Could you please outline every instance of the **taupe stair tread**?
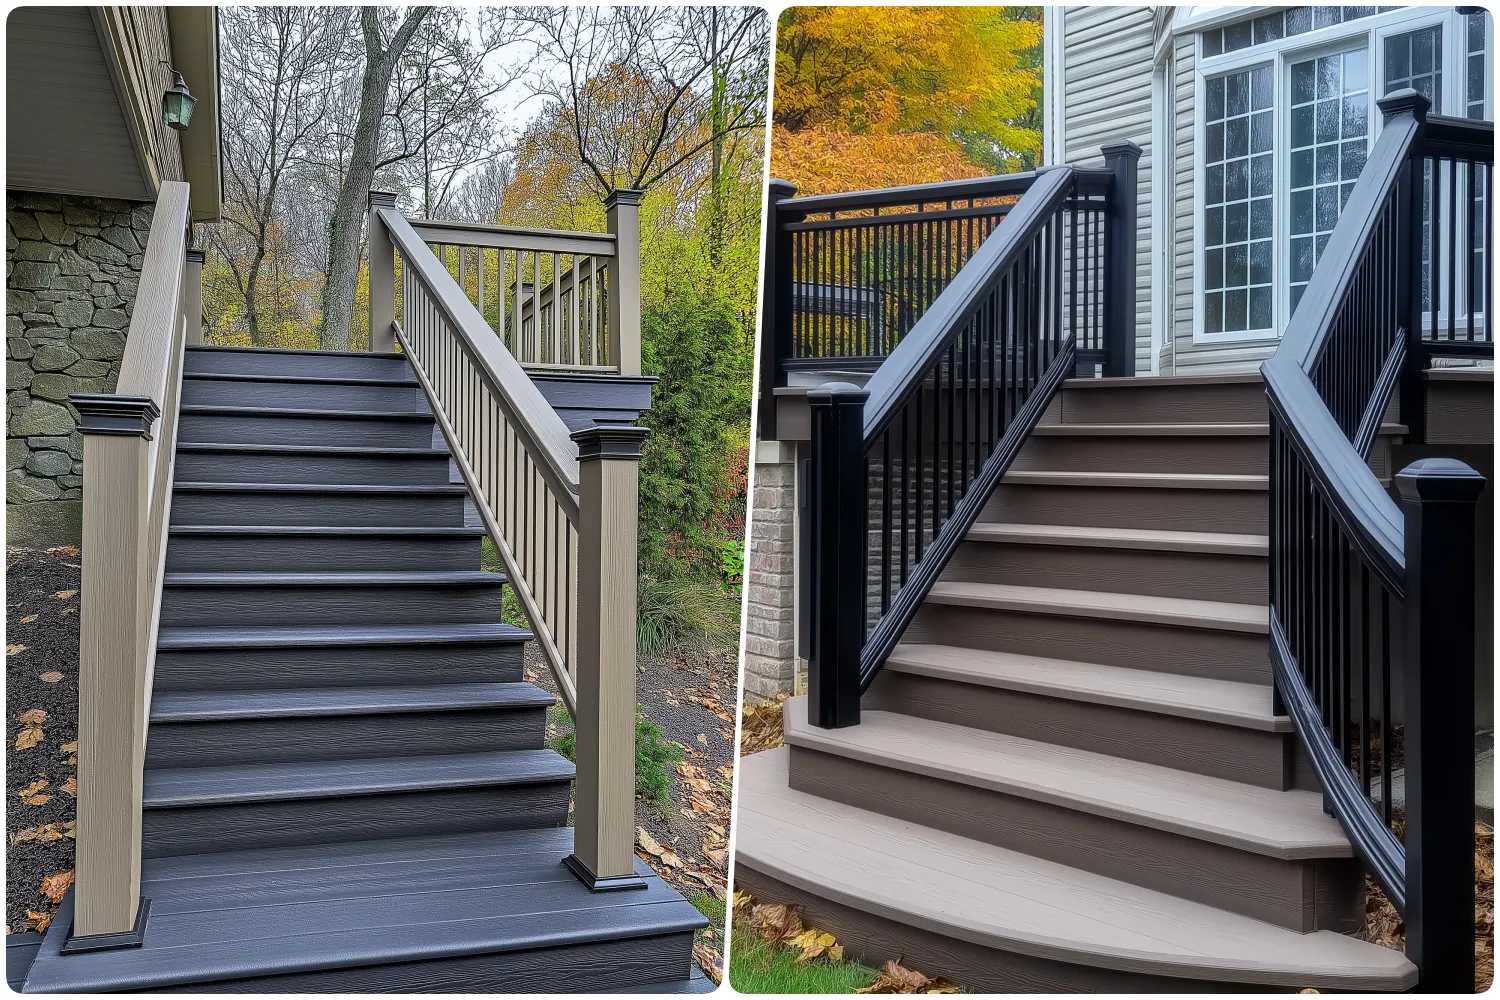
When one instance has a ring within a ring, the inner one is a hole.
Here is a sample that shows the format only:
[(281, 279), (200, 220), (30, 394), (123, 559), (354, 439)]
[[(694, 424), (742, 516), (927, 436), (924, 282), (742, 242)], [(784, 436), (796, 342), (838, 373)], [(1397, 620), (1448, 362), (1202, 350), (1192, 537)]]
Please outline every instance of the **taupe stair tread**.
[(1185, 552), (1253, 556), (1265, 556), (1269, 552), (1267, 535), (1045, 524), (979, 522), (972, 526), (966, 536), (968, 540), (1029, 544)]
[(1263, 382), (1263, 376), (1258, 372), (1252, 372), (1197, 375), (1153, 376), (1149, 378), (1134, 376), (1119, 376), (1095, 378), (1078, 377), (1065, 380), (1062, 387), (1066, 390), (1083, 389), (1105, 389), (1136, 388), (1148, 390), (1171, 386), (1245, 384)]
[(1013, 653), (935, 644), (898, 644), (883, 669), (990, 687), (1271, 732), (1292, 732), (1289, 717), (1272, 714), (1272, 686)]
[(1329, 931), (1301, 934), (1272, 924), (792, 790), (788, 786), (786, 748), (750, 755), (740, 762), (736, 844), (738, 862), (792, 886), (864, 912), (984, 947), (1068, 963), (1146, 974), (1235, 983), (1359, 990), (1405, 990), (1416, 983), (1417, 969), (1400, 953)]
[(926, 600), (933, 603), (1023, 612), (1119, 620), (1265, 634), (1269, 632), (1267, 606), (1157, 596), (970, 582), (940, 582), (933, 586)]
[(1011, 470), (1005, 474), (1002, 483), (1017, 485), (1118, 487), (1241, 490), (1267, 490), (1269, 477), (1262, 475), (1189, 473), (1110, 472), (1070, 470)]
[(785, 736), (787, 743), (919, 774), (978, 787), (1284, 860), (1351, 856), (1351, 847), (1337, 820), (1323, 812), (1321, 794), (1302, 790), (1279, 791), (1123, 758), (886, 711), (863, 711), (859, 726), (824, 730), (808, 723), (805, 696), (785, 703)]

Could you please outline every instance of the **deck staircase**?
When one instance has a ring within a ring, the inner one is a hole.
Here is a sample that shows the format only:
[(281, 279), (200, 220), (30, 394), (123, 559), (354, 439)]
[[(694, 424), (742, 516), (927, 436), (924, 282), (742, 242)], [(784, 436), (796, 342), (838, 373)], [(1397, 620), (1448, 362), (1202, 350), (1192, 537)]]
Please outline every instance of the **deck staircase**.
[(1289, 720), (1275, 711), (1266, 642), (1266, 399), (1259, 375), (1185, 378), (1072, 380), (1066, 383), (940, 577), (861, 703), (860, 724), (839, 729), (810, 726), (805, 698), (786, 703), (786, 747), (742, 761), (737, 863), (739, 884), (768, 900), (799, 902), (854, 953), (904, 959), (974, 988), (1000, 991), (1297, 989), (1403, 990), (1413, 984), (1416, 970), (1402, 954), (1346, 936), (1364, 917), (1365, 877), (1337, 820), (1328, 815)]
[(39, 951), (24, 988), (29, 992), (173, 990), (250, 992), (607, 991), (688, 992), (712, 988), (692, 966), (692, 935), (705, 918), (640, 862), (645, 891), (593, 893), (561, 862), (574, 848), (568, 819), (574, 764), (542, 744), (553, 695), (522, 679), (522, 647), (531, 633), (500, 621), (504, 575), (480, 570), (481, 529), (465, 521), (467, 490), (450, 472), (450, 456), (421, 387), (404, 356), (190, 347), (186, 353), (143, 794), (141, 895), (151, 903), (142, 947), (61, 955), (72, 919), (66, 902)]

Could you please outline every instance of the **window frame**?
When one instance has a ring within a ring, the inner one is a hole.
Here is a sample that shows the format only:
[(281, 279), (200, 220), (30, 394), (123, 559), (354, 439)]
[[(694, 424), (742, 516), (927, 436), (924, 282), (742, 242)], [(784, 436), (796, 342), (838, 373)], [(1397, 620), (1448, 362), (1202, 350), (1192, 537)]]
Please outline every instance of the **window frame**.
[[(1466, 17), (1450, 7), (1407, 7), (1218, 55), (1204, 56), (1203, 28), (1194, 33), (1194, 153), (1192, 337), (1194, 344), (1242, 343), (1252, 345), (1278, 342), (1290, 318), (1289, 259), (1290, 219), (1290, 82), (1291, 64), (1364, 45), (1367, 53), (1366, 63), (1369, 125), (1366, 138), (1368, 156), (1384, 125), (1376, 103), (1383, 95), (1386, 38), (1438, 24), (1443, 25), (1445, 109), (1456, 95), (1460, 117), (1466, 108)], [(1268, 65), (1273, 69), (1273, 118), (1273, 326), (1268, 330), (1207, 332), (1204, 275), (1206, 227), (1206, 95), (1208, 79)], [(1486, 17), (1486, 114), (1492, 113), (1493, 98), (1488, 87), (1495, 71), (1493, 52), (1495, 14)], [(1246, 8), (1244, 16), (1251, 16), (1261, 8)]]

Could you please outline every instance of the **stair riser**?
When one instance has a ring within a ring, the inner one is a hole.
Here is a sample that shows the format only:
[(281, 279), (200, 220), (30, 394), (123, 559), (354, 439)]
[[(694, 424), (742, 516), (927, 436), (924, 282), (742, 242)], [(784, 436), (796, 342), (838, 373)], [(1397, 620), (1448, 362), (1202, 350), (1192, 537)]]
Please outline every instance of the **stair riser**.
[(1347, 932), (1359, 926), (1364, 906), (1363, 873), (1353, 858), (1286, 861), (1170, 832), (966, 784), (794, 746), (790, 756), (790, 785), (793, 789), (1170, 894), (1303, 932), (1324, 929)]
[(267, 445), (323, 445), (338, 444), (356, 447), (431, 447), (433, 422), (426, 420), (408, 420), (313, 416), (183, 413), (180, 424), (179, 441), (186, 443), (254, 444)]
[(280, 492), (221, 491), (199, 492), (178, 490), (174, 494), (170, 521), (175, 525), (241, 526), (246, 525), (355, 526), (459, 526), (463, 524), (465, 497), (461, 494), (420, 495), (343, 493), (303, 494)]
[(522, 645), (516, 641), (466, 644), (259, 648), (251, 647), (204, 650), (161, 650), (157, 653), (154, 687), (166, 691), (207, 690), (240, 690), (445, 683), (514, 682), (523, 680)]
[(926, 602), (903, 637), (906, 642), (937, 643), (1253, 683), (1271, 683), (1266, 635), (1126, 621), (939, 605)]
[(189, 377), (184, 380), (182, 403), (186, 405), (253, 406), (317, 409), (337, 409), (380, 412), (430, 413), (426, 397), (418, 384), (394, 385), (341, 384), (336, 383), (227, 380)]
[(207, 452), (180, 451), (177, 457), (175, 479), (182, 483), (208, 482), (227, 483), (276, 483), (334, 485), (444, 485), (450, 483), (448, 456), (404, 456)]
[(1242, 435), (1129, 436), (1121, 435), (1071, 436), (1038, 434), (1029, 438), (1012, 466), (1014, 470), (1227, 474), (1265, 474), (1268, 464), (1269, 445), (1266, 437)]
[(1211, 594), (1218, 601), (1266, 604), (1268, 565), (1263, 557), (1100, 547), (1079, 547), (971, 541), (962, 543), (940, 578), (945, 581), (976, 582), (1199, 599)]
[(272, 375), (304, 377), (410, 379), (415, 384), (414, 372), (404, 358), (351, 355), (334, 356), (296, 353), (287, 351), (205, 350), (188, 349), (186, 353), (184, 372), (253, 375)]
[(502, 585), (329, 587), (235, 586), (166, 586), (162, 595), (161, 626), (206, 627), (240, 625), (250, 621), (258, 625), (392, 624), (467, 623), (487, 623), (499, 620)]
[(472, 537), (404, 538), (393, 536), (229, 536), (175, 535), (168, 544), (166, 570), (170, 572), (343, 571), (355, 566), (368, 571), (468, 571), (480, 569), (481, 540)]
[(865, 709), (887, 711), (1084, 750), (1278, 790), (1288, 788), (1289, 744), (1293, 735), (967, 683), (895, 670), (887, 665), (861, 702)]
[(1063, 486), (1004, 483), (994, 492), (981, 515), (980, 520), (1030, 524), (1065, 524), (1083, 526), (1262, 534), (1266, 533), (1267, 493), (1263, 490), (1208, 490), (1103, 486)]
[(156, 722), (150, 728), (146, 759), (147, 768), (165, 768), (371, 758), (540, 748), (545, 736), (545, 707), (507, 710), (447, 711), (178, 723)]
[[(552, 948), (540, 948), (422, 961), (344, 968), (189, 985), (159, 992), (256, 993), (492, 993), (681, 992), (675, 989), (657, 990), (656, 985), (688, 978), (691, 969), (693, 939), (690, 933), (591, 942)], [(622, 983), (637, 988), (622, 990)]]
[(1064, 388), (1049, 413), (1049, 422), (1082, 423), (1242, 423), (1266, 422), (1268, 410), (1264, 384), (1259, 382), (1209, 385), (1133, 385), (1114, 387)]
[(228, 805), (144, 810), (142, 818), (142, 852), (146, 858), (270, 847), (332, 843), (433, 834), (435, 828), (454, 833), (560, 826), (566, 823), (570, 782), (549, 782), (524, 785)]

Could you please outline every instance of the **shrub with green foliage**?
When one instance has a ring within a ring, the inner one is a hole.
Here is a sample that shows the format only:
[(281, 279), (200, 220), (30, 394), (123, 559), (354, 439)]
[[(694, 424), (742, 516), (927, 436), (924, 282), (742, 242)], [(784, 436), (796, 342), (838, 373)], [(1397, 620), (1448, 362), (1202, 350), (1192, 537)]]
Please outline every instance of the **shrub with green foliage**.
[(638, 580), (637, 648), (640, 655), (659, 655), (673, 648), (685, 648), (703, 651), (734, 648), (738, 643), (740, 601), (715, 583), (687, 577), (660, 578), (643, 575)]
[[(672, 780), (669, 770), (685, 756), (680, 745), (666, 738), (663, 729), (644, 714), (645, 706), (638, 705), (636, 724), (636, 796), (663, 807), (668, 803)], [(554, 748), (559, 754), (576, 763), (576, 733), (570, 719)], [(558, 727), (563, 728), (561, 718)]]

